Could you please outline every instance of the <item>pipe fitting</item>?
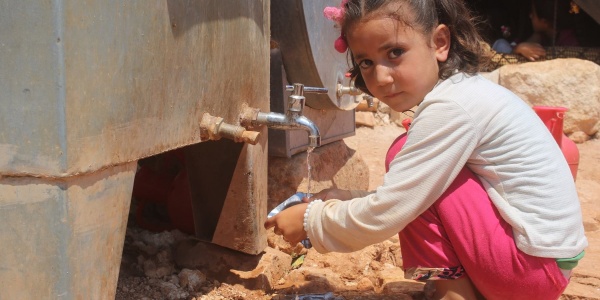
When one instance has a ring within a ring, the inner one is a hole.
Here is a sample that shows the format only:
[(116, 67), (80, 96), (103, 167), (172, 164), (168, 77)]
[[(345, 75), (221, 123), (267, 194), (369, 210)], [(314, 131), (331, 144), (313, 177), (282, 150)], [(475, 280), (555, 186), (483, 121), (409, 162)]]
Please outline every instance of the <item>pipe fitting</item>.
[(363, 93), (360, 89), (356, 88), (351, 82), (350, 86), (344, 86), (343, 84), (339, 83), (337, 85), (336, 96), (339, 98), (346, 94), (356, 96), (360, 95)]
[(226, 123), (224, 122), (223, 118), (213, 116), (207, 113), (204, 113), (200, 122), (200, 130), (201, 140), (218, 140), (222, 137), (230, 139), (236, 142), (243, 142), (256, 145), (260, 136), (260, 133), (255, 131), (250, 131), (243, 127)]
[(300, 129), (308, 132), (309, 147), (319, 147), (321, 144), (321, 139), (319, 130), (316, 124), (304, 116), (300, 115), (291, 115), (272, 112), (264, 113), (257, 109), (247, 108), (240, 114), (240, 123), (249, 128), (251, 127), (263, 125), (269, 128), (284, 130), (296, 130)]
[(325, 93), (329, 92), (326, 88), (306, 87), (302, 84), (296, 82), (295, 84), (286, 86), (286, 91), (292, 92), (288, 99), (288, 107), (284, 113), (270, 112), (266, 113), (262, 112), (258, 109), (247, 107), (240, 113), (240, 124), (247, 128), (251, 128), (255, 126), (264, 125), (269, 128), (285, 130), (292, 130), (301, 129), (308, 132), (308, 139), (309, 147), (315, 148), (321, 146), (321, 139), (319, 129), (315, 123), (302, 115), (305, 104), (304, 92), (315, 93)]
[(241, 113), (240, 112), (239, 119), (240, 125), (248, 129), (252, 128), (256, 125), (255, 121), (258, 117), (260, 110), (261, 109), (249, 107), (244, 107), (244, 108)]

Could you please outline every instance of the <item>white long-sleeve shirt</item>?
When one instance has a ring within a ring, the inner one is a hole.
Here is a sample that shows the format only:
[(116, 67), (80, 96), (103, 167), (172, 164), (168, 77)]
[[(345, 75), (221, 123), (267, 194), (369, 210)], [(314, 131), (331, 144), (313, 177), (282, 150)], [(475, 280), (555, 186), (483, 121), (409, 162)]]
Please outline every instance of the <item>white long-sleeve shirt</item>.
[(559, 147), (547, 128), (531, 108), (513, 93), (479, 75), (471, 76), (459, 73), (446, 80), (439, 82), (418, 107), (404, 146), (391, 163), (382, 185), (374, 193), (347, 201), (333, 200), (312, 204), (307, 221), (307, 233), (315, 249), (320, 252), (351, 252), (393, 236), (432, 205), (454, 180), (461, 169), (466, 165), (479, 177), (490, 198), (502, 216), (512, 227), (516, 244), (525, 253), (539, 257), (568, 258), (576, 256), (587, 246), (582, 220), (581, 209), (573, 178), (568, 165)]

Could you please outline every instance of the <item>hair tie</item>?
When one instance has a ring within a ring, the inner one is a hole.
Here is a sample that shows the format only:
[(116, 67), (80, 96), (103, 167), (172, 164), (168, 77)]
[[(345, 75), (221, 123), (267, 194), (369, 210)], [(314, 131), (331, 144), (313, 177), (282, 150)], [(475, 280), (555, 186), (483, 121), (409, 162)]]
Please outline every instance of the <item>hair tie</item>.
[(339, 24), (339, 23), (343, 18), (343, 11), (341, 8), (333, 7), (326, 7), (323, 12), (325, 17), (328, 19), (333, 21)]
[(334, 43), (334, 47), (337, 51), (341, 53), (345, 53), (348, 47), (347, 43), (343, 37), (343, 36), (339, 35), (341, 36), (337, 38)]
[[(340, 7), (326, 7), (323, 12), (324, 16), (328, 19), (334, 21), (338, 27), (341, 27), (341, 23), (343, 20), (345, 10), (345, 6), (348, 0), (342, 0)], [(334, 43), (334, 47), (338, 52), (343, 53), (348, 49), (347, 43), (344, 38), (342, 33), (337, 39), (336, 39)]]

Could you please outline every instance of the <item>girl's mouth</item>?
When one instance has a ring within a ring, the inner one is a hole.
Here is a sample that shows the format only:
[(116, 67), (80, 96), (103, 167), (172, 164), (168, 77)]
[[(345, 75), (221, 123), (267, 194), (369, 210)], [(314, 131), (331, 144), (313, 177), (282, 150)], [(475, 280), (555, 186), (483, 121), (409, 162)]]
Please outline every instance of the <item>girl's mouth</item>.
[(386, 95), (385, 98), (393, 98), (401, 94), (401, 92), (396, 92), (398, 93), (394, 93)]

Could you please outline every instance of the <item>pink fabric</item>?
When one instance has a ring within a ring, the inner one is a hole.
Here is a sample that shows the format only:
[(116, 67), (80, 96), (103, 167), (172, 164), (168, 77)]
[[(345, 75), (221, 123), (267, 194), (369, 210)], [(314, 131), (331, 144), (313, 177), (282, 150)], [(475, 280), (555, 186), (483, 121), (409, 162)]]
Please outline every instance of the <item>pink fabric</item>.
[[(486, 299), (558, 299), (568, 284), (568, 280), (564, 277), (553, 258), (544, 258), (527, 255), (516, 247), (510, 225), (504, 221), (491, 201), (476, 175), (465, 166), (445, 193), (439, 198), (437, 202), (399, 233), (404, 269), (419, 267), (430, 268), (449, 268), (462, 266), (473, 283)], [(386, 159), (386, 167), (405, 142), (407, 136), (400, 136), (391, 146)]]
[(389, 170), (389, 165), (396, 155), (401, 149), (405, 143), (407, 138), (407, 133), (403, 133), (397, 137), (392, 143), (390, 147), (387, 152), (385, 160), (385, 167), (387, 173)]

